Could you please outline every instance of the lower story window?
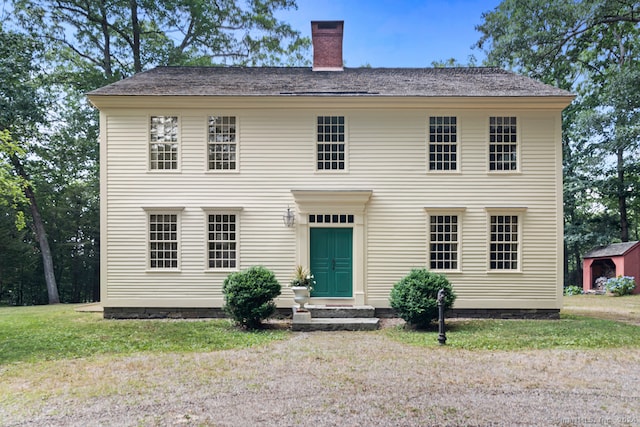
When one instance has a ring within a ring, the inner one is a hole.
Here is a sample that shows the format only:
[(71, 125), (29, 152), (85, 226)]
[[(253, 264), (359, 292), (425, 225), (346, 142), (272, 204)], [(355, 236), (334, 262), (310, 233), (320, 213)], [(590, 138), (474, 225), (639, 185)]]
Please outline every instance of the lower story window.
[(178, 269), (178, 214), (149, 214), (149, 258), (150, 262), (149, 267), (152, 269)]
[(430, 218), (430, 269), (436, 269), (453, 270), (458, 269), (458, 215), (432, 215)]
[(490, 232), (490, 259), (489, 266), (491, 270), (518, 270), (518, 264), (519, 247), (518, 236), (518, 216), (514, 215), (491, 215), (490, 220), (491, 225)]
[(208, 222), (208, 267), (211, 269), (232, 269), (237, 267), (237, 214), (225, 214), (221, 213), (217, 214), (207, 214)]

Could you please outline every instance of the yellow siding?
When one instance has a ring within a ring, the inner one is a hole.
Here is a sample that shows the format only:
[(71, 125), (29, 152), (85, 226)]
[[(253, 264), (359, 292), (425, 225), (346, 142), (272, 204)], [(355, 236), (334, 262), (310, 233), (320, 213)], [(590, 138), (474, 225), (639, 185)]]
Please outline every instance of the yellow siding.
[[(112, 306), (220, 307), (222, 303), (221, 285), (228, 272), (206, 272), (205, 209), (232, 207), (243, 209), (239, 213), (239, 268), (260, 264), (274, 270), (283, 285), (287, 283), (297, 261), (296, 229), (283, 227), (282, 216), (287, 207), (296, 208), (291, 190), (373, 190), (366, 209), (364, 276), (365, 302), (387, 308), (391, 286), (411, 269), (427, 265), (427, 207), (465, 207), (461, 215), (461, 271), (447, 274), (458, 294), (457, 308), (559, 308), (561, 241), (560, 111), (504, 108), (498, 111), (471, 105), (457, 110), (441, 110), (434, 104), (400, 110), (374, 107), (341, 109), (335, 103), (318, 101), (317, 107), (252, 109), (250, 104), (226, 110), (212, 101), (210, 108), (102, 109), (103, 223), (103, 305)], [(486, 207), (527, 208), (521, 214), (521, 271), (516, 273), (487, 272), (488, 228)], [(180, 272), (151, 272), (147, 270), (146, 210), (153, 208), (181, 208)], [(347, 172), (315, 172), (315, 127), (316, 115), (344, 115), (347, 121)], [(232, 172), (206, 172), (206, 147), (207, 115), (237, 115), (239, 171)], [(455, 115), (458, 119), (459, 173), (435, 173), (427, 171), (427, 123), (429, 115)], [(148, 172), (148, 115), (175, 115), (179, 116), (180, 172)], [(488, 173), (488, 117), (492, 115), (514, 115), (518, 116), (520, 169), (517, 173)], [(285, 286), (279, 305), (290, 306), (293, 299)]]

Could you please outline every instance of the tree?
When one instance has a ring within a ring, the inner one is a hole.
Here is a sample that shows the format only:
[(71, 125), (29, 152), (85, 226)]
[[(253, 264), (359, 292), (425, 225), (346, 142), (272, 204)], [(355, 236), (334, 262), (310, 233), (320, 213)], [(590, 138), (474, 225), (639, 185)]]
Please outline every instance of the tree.
[(483, 14), (483, 22), (477, 29), (483, 34), (476, 46), (486, 50), (488, 65), (502, 66), (577, 93), (578, 97), (574, 105), (564, 112), (564, 132), (563, 143), (565, 186), (565, 246), (572, 259), (565, 260), (579, 270), (580, 255), (587, 248), (617, 238), (610, 233), (611, 211), (617, 215), (618, 240), (629, 240), (630, 221), (629, 208), (637, 194), (640, 115), (640, 98), (637, 91), (640, 68), (640, 4), (630, 0), (586, 0), (571, 2), (560, 0), (504, 0), (495, 10)]
[(232, 0), (209, 1), (205, 0), (97, 0), (88, 2), (80, 0), (16, 0), (15, 5), (21, 25), (66, 49), (68, 57), (100, 70), (109, 81), (140, 72), (154, 65), (204, 65), (227, 64), (246, 65), (296, 63), (305, 63), (305, 50), (310, 44), (308, 39), (299, 37), (299, 33), (275, 17), (276, 11), (296, 8), (295, 0), (250, 0), (243, 2)]
[[(37, 78), (39, 70), (32, 61), (38, 52), (38, 46), (30, 39), (17, 33), (5, 32), (0, 26), (0, 132), (4, 133), (0, 155), (4, 158), (4, 164), (10, 163), (13, 168), (13, 182), (21, 188), (27, 200), (32, 219), (34, 231), (39, 244), (43, 262), (49, 300), (53, 304), (59, 302), (59, 298), (49, 243), (34, 191), (25, 163), (32, 142), (39, 131), (38, 127), (45, 124), (45, 98), (38, 88)], [(5, 165), (5, 182), (8, 182)]]
[[(4, 32), (0, 54), (6, 52), (7, 64), (27, 64), (18, 75), (34, 77), (29, 81), (31, 92), (23, 91), (21, 100), (30, 107), (23, 110), (22, 124), (31, 126), (29, 132), (21, 133), (14, 127), (2, 141), (0, 160), (0, 189), (7, 197), (0, 197), (0, 214), (5, 222), (12, 219), (19, 223), (21, 209), (30, 211), (35, 221), (30, 221), (44, 247), (50, 243), (50, 257), (46, 264), (47, 278), (56, 282), (63, 300), (71, 302), (97, 299), (99, 292), (99, 242), (98, 127), (97, 113), (86, 101), (85, 92), (157, 65), (289, 65), (305, 63), (310, 41), (276, 18), (278, 10), (296, 8), (294, 0), (161, 0), (12, 0), (12, 14), (4, 19), (5, 26), (13, 24), (14, 34), (29, 45), (24, 48), (14, 43), (4, 43)], [(13, 303), (34, 303), (42, 300), (34, 288), (43, 285), (34, 276), (43, 272), (31, 268), (29, 280), (15, 280), (15, 270), (8, 264), (5, 270), (15, 283)], [(0, 238), (14, 239), (16, 254), (35, 241), (2, 227)], [(17, 110), (1, 104), (7, 99), (17, 99), (12, 95), (0, 98), (0, 115)], [(56, 108), (48, 108), (43, 98), (44, 93), (56, 101)], [(5, 287), (0, 264), (0, 300)], [(2, 90), (9, 91), (14, 85), (5, 79)], [(46, 55), (35, 55), (43, 45), (47, 47)], [(0, 123), (8, 123), (10, 118), (0, 117)], [(42, 42), (37, 50), (33, 40)], [(46, 68), (46, 76), (38, 68)], [(10, 194), (21, 196), (14, 200)]]
[(431, 66), (435, 68), (445, 68), (468, 67), (476, 67), (476, 59), (474, 55), (470, 55), (468, 58), (468, 64), (462, 64), (456, 59), (452, 57), (445, 60), (432, 61)]

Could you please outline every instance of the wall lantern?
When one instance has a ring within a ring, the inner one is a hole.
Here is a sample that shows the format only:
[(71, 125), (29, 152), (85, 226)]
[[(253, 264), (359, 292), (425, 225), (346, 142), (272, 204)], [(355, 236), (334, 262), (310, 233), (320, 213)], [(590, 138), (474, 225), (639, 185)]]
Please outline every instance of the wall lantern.
[(287, 208), (287, 210), (283, 215), (283, 221), (286, 227), (293, 227), (295, 220), (295, 216), (293, 212), (292, 212), (290, 208)]

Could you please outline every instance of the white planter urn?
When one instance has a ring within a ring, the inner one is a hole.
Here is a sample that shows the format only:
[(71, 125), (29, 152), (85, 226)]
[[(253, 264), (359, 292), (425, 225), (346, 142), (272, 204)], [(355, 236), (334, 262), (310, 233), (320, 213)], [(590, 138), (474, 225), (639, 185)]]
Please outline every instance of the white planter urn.
[(294, 300), (299, 306), (298, 310), (306, 310), (304, 306), (309, 301), (310, 295), (309, 289), (305, 286), (295, 286), (291, 288), (294, 293)]

